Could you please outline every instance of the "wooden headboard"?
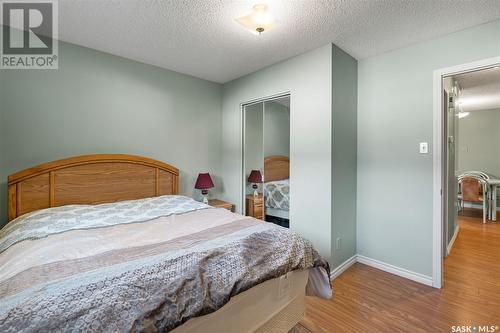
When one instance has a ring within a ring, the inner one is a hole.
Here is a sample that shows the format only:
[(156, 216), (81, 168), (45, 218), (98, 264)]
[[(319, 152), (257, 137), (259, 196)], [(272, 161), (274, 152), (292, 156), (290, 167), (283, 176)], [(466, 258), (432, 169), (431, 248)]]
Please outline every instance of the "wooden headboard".
[(264, 163), (264, 178), (265, 182), (280, 180), (289, 179), (289, 169), (290, 171), (289, 162), (289, 158), (286, 156), (270, 156), (265, 158)]
[(42, 164), (13, 174), (8, 177), (8, 221), (26, 213), (40, 209), (71, 204), (96, 204), (143, 198), (169, 194), (179, 194), (179, 170), (165, 163), (144, 157), (120, 154), (98, 154), (73, 157)]

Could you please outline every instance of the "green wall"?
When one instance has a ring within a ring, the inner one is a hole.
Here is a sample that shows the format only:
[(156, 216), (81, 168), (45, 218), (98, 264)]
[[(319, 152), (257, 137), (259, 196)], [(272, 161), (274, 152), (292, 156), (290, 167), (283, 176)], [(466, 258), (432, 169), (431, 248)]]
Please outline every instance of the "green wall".
[(181, 170), (181, 193), (199, 198), (199, 194), (193, 188), (198, 172), (209, 171), (213, 177), (217, 191), (222, 192), (221, 170), (222, 90), (221, 85), (163, 69), (66, 43), (59, 43), (59, 70), (0, 70), (0, 227), (6, 220), (6, 179), (9, 174), (39, 163), (75, 155), (97, 153), (130, 153), (154, 158), (172, 164)]
[[(332, 210), (332, 267), (336, 267), (356, 254), (356, 194), (357, 174), (356, 170), (357, 156), (357, 60), (334, 45), (332, 49), (332, 136), (332, 196), (331, 200)], [(337, 249), (337, 239), (340, 239), (340, 245)]]
[(426, 141), (432, 146), (433, 124), (433, 70), (500, 55), (500, 20), (435, 39), (359, 61), (358, 74), (358, 172), (357, 199), (357, 248), (359, 254), (422, 274), (432, 276), (432, 186), (433, 176), (432, 153), (424, 155), (418, 153), (418, 143)]
[(500, 109), (493, 109), (489, 110), (483, 110), (471, 111), (468, 116), (458, 120), (459, 129), (458, 134), (459, 149), (458, 156), (458, 172), (462, 172), (474, 170), (483, 171), (494, 175), (500, 178)]

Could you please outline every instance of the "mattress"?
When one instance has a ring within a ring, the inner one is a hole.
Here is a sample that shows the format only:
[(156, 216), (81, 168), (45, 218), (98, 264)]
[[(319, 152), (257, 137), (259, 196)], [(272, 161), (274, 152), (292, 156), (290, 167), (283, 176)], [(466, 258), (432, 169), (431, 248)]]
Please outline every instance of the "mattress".
[(226, 305), (214, 313), (200, 317), (194, 318), (171, 332), (174, 333), (228, 333), (237, 332), (241, 333), (252, 332), (287, 332), (300, 321), (304, 313), (304, 307), (305, 287), (307, 283), (308, 275), (308, 270), (292, 271), (284, 276), (267, 281), (244, 292), (231, 299)]

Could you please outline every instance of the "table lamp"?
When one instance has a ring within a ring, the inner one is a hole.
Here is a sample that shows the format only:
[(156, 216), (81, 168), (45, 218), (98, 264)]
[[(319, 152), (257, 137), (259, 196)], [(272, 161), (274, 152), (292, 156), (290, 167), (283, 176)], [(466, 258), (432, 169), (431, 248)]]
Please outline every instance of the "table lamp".
[(258, 195), (258, 190), (257, 192), (258, 186), (257, 184), (262, 183), (262, 176), (260, 171), (258, 170), (252, 170), (248, 178), (248, 182), (253, 184), (252, 186), (254, 190), (254, 197), (257, 197)]
[(209, 189), (214, 187), (214, 185), (209, 173), (199, 173), (195, 186), (195, 189), (200, 189), (203, 196), (203, 203), (208, 204), (208, 200), (207, 196), (209, 192)]

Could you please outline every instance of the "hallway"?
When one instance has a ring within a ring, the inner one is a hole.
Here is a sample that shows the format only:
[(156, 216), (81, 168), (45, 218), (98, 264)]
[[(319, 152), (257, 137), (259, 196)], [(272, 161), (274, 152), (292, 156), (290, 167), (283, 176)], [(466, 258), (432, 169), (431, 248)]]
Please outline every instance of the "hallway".
[(500, 223), (483, 225), (481, 218), (467, 211), (467, 216), (459, 216), (460, 231), (450, 254), (445, 260), (445, 282), (442, 291), (357, 263), (333, 282), (334, 298), (328, 301), (315, 298), (308, 298), (305, 319), (296, 327), (295, 332), (452, 332), (452, 326), (462, 325), (479, 326), (490, 326), (489, 332), (500, 332)]

